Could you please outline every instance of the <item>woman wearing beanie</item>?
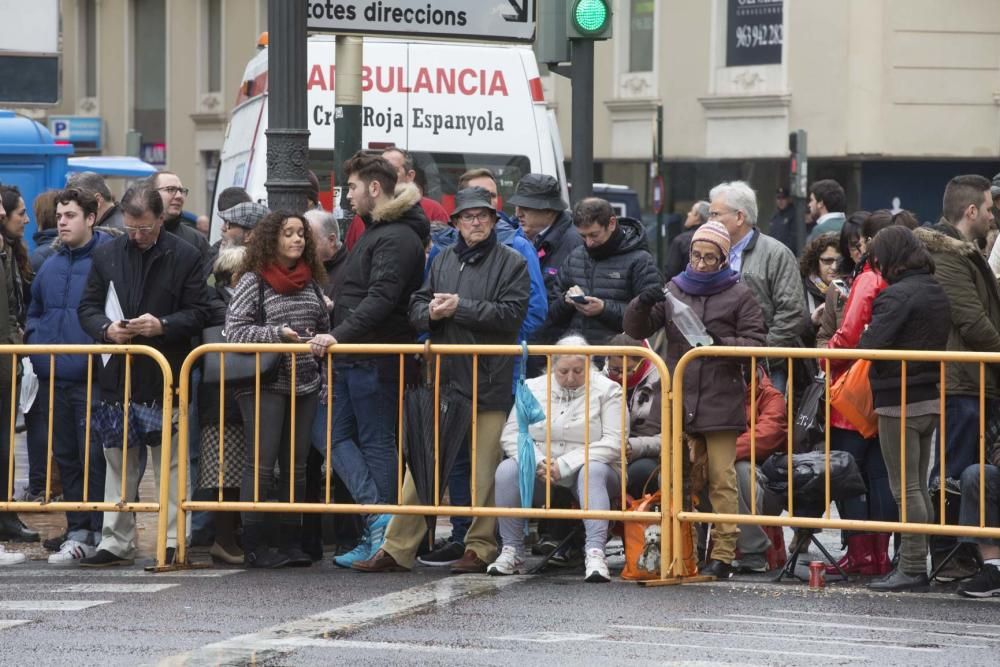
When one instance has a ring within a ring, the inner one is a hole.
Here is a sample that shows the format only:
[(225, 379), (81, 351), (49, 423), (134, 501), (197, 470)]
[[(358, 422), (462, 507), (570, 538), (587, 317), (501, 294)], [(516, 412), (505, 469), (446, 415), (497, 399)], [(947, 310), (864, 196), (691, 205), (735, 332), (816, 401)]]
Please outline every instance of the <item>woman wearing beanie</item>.
[[(630, 303), (624, 315), (624, 332), (635, 338), (647, 338), (663, 328), (667, 343), (667, 364), (672, 374), (679, 360), (690, 348), (688, 341), (672, 320), (673, 310), (665, 292), (690, 307), (716, 345), (756, 347), (765, 345), (766, 333), (762, 312), (750, 289), (740, 282), (738, 274), (726, 266), (731, 244), (725, 225), (711, 220), (697, 229), (692, 240), (687, 268), (670, 282), (666, 289), (649, 288)], [(708, 493), (713, 512), (738, 514), (738, 496), (735, 463), (737, 436), (747, 428), (744, 370), (750, 359), (724, 358), (699, 358), (689, 364), (684, 375), (684, 426), (687, 439), (693, 446), (706, 448), (708, 464)], [(714, 524), (712, 530), (713, 546), (701, 573), (719, 578), (730, 578), (739, 530), (735, 524)]]

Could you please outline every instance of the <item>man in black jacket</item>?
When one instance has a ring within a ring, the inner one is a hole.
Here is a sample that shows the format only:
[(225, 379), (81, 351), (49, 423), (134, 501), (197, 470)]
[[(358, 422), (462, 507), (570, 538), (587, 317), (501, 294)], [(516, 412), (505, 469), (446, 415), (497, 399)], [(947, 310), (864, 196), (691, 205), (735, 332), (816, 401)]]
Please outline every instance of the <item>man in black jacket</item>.
[[(525, 260), (518, 252), (498, 242), (495, 227), (497, 215), (488, 191), (474, 186), (456, 194), (456, 207), (452, 217), (460, 233), (458, 241), (436, 257), (424, 286), (410, 299), (409, 318), (415, 327), (428, 333), (433, 343), (486, 345), (514, 343), (526, 313), (530, 291), (530, 281)], [(513, 378), (513, 357), (481, 355), (478, 361), (477, 419), (475, 469), (476, 482), (474, 504), (479, 507), (493, 506), (494, 475), (502, 457), (500, 438), (512, 401), (510, 388)], [(370, 559), (354, 563), (353, 568), (367, 572), (401, 571), (411, 568), (426, 527), (425, 518), (415, 515), (393, 517), (386, 535), (385, 543)], [(465, 555), (451, 566), (452, 573), (483, 573), (497, 555), (495, 518), (475, 517), (465, 539)], [(442, 385), (450, 385), (471, 400), (473, 375), (472, 360), (470, 356), (447, 356), (442, 361)], [(412, 476), (407, 474), (401, 504), (419, 504)]]
[[(397, 171), (386, 159), (359, 152), (344, 164), (344, 171), (348, 176), (348, 198), (366, 228), (348, 256), (342, 282), (334, 304), (332, 335), (318, 335), (312, 342), (315, 353), (323, 355), (332, 343), (410, 343), (416, 338), (407, 315), (410, 297), (421, 285), (430, 226), (419, 204), (421, 196), (414, 184), (405, 184), (396, 189)], [(358, 504), (392, 504), (397, 496), (397, 464), (396, 433), (398, 394), (398, 356), (336, 355), (332, 435), (332, 464)], [(370, 557), (381, 545), (391, 515), (374, 514), (367, 517), (367, 534), (356, 549), (333, 560), (342, 568)]]
[(549, 317), (546, 328), (558, 338), (570, 331), (580, 332), (591, 345), (602, 345), (623, 330), (623, 313), (631, 300), (650, 287), (663, 287), (663, 281), (647, 248), (644, 229), (640, 222), (627, 218), (616, 218), (608, 201), (593, 197), (580, 201), (573, 209), (573, 223), (585, 244), (572, 251), (559, 270), (556, 283), (549, 296)]
[[(191, 339), (203, 330), (210, 304), (198, 250), (164, 230), (164, 205), (158, 192), (145, 184), (129, 190), (122, 199), (126, 234), (94, 250), (92, 267), (78, 311), (82, 329), (100, 343), (149, 345), (162, 353), (169, 362), (174, 378), (179, 378), (180, 367), (192, 348)], [(160, 444), (163, 380), (158, 364), (138, 354), (131, 360), (131, 384), (129, 434), (136, 436), (128, 441), (125, 500), (135, 499), (139, 484), (139, 447), (150, 445), (152, 462), (157, 481), (162, 484), (160, 465)], [(93, 436), (102, 439), (108, 468), (105, 483), (105, 502), (121, 502), (123, 427), (122, 423), (125, 380), (125, 356), (113, 354), (105, 364), (97, 361), (102, 402), (95, 410), (91, 427)], [(137, 548), (134, 514), (127, 512), (110, 512), (104, 514), (101, 544), (94, 556), (81, 560), (81, 565), (92, 567), (132, 564)], [(169, 476), (168, 562), (176, 545), (177, 455), (175, 430)], [(106, 315), (106, 301), (112, 289), (116, 295), (124, 318), (114, 321)]]
[[(582, 245), (582, 240), (572, 224), (572, 217), (561, 194), (558, 181), (552, 176), (530, 173), (521, 178), (508, 203), (515, 206), (515, 213), (527, 238), (534, 244), (537, 250), (540, 266), (547, 290), (551, 289), (559, 269), (572, 251)], [(541, 332), (536, 332), (537, 342), (543, 342)]]
[(211, 250), (206, 238), (194, 228), (182, 222), (181, 216), (189, 189), (184, 187), (179, 177), (171, 171), (160, 171), (149, 178), (152, 188), (159, 193), (162, 199), (164, 211), (164, 228), (169, 232), (195, 247), (199, 253), (204, 267), (205, 277), (211, 273)]

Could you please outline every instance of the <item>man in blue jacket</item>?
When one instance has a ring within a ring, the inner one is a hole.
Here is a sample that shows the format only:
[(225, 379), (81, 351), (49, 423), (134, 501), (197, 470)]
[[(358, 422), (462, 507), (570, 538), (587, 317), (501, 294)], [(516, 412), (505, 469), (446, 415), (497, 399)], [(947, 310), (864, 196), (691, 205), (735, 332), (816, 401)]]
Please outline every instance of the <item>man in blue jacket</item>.
[[(90, 344), (93, 340), (82, 329), (76, 312), (92, 265), (92, 250), (111, 239), (110, 233), (94, 229), (97, 213), (97, 201), (93, 195), (78, 189), (66, 189), (56, 197), (57, 238), (52, 242), (53, 253), (41, 267), (32, 285), (32, 297), (27, 316), (26, 341), (31, 344)], [(88, 357), (80, 355), (56, 355), (54, 366), (50, 365), (50, 355), (31, 355), (32, 363), (39, 380), (39, 396), (48, 401), (50, 383), (54, 383), (52, 414), (53, 454), (59, 467), (66, 502), (84, 501), (84, 470), (86, 458), (86, 438)], [(72, 564), (94, 553), (101, 536), (102, 516), (101, 512), (67, 512), (67, 536), (58, 552), (48, 557), (51, 564)], [(90, 449), (87, 501), (100, 503), (104, 497), (105, 463), (102, 448), (93, 438)], [(99, 391), (95, 382), (92, 400), (96, 400)], [(99, 362), (93, 362), (95, 379)]]

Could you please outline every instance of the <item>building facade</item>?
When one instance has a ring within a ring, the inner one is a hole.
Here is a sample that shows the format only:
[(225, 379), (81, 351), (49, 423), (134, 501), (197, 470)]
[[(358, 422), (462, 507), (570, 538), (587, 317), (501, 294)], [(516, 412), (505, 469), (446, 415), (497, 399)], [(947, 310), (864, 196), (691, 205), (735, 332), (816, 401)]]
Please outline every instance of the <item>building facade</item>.
[[(649, 165), (654, 151), (656, 107), (662, 103), (668, 210), (682, 210), (719, 181), (745, 177), (761, 193), (762, 219), (769, 217), (775, 188), (788, 182), (788, 133), (801, 128), (808, 132), (809, 181), (832, 176), (846, 187), (850, 208), (892, 208), (894, 204), (916, 211), (922, 219), (936, 219), (946, 179), (962, 171), (992, 176), (1000, 166), (1000, 10), (989, 0), (615, 0), (614, 39), (597, 43), (595, 93), (595, 152), (597, 180), (633, 185), (648, 202)], [(570, 82), (549, 74), (545, 96), (556, 108), (567, 156), (571, 156)]]

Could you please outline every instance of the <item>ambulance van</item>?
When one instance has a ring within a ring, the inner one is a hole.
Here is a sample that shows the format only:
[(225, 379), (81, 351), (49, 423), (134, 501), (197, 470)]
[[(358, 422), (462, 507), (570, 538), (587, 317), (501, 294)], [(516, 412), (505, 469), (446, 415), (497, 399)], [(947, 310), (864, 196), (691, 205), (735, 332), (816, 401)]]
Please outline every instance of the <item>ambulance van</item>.
[[(501, 203), (511, 195), (517, 182), (526, 173), (539, 172), (555, 176), (566, 190), (563, 155), (554, 114), (546, 108), (535, 56), (528, 46), (474, 45), (445, 42), (409, 42), (383, 38), (365, 38), (363, 48), (362, 147), (377, 149), (395, 145), (411, 152), (425, 193), (451, 210), (459, 176), (470, 168), (489, 167), (498, 177)], [(227, 186), (243, 186), (255, 201), (265, 202), (268, 56), (266, 47), (249, 62), (224, 139), (214, 198)], [(307, 83), (309, 127), (309, 167), (319, 176), (322, 204), (329, 210), (334, 209), (333, 174), (335, 119), (335, 42), (332, 36), (309, 37)], [(213, 201), (212, 241), (217, 240), (222, 226)]]

